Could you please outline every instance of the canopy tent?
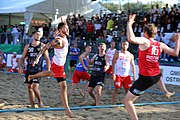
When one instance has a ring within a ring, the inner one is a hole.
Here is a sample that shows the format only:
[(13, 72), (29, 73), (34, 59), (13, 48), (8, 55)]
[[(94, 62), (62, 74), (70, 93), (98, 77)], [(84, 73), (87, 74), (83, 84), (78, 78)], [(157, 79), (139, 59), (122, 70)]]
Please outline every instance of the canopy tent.
[(0, 14), (4, 14), (11, 13), (11, 14), (16, 13), (24, 13), (24, 19), (26, 27), (26, 33), (28, 30), (28, 28), (33, 17), (34, 12), (35, 13), (39, 13), (44, 14), (48, 17), (53, 20), (55, 19), (55, 15), (62, 16), (64, 15), (77, 13), (83, 15), (90, 15), (92, 16), (93, 14), (100, 13), (100, 10), (106, 10), (107, 12), (111, 12), (109, 11), (98, 3), (98, 1), (84, 0), (44, 0), (28, 0), (30, 1), (24, 0), (20, 0), (22, 1), (16, 0), (1, 0), (0, 9)]

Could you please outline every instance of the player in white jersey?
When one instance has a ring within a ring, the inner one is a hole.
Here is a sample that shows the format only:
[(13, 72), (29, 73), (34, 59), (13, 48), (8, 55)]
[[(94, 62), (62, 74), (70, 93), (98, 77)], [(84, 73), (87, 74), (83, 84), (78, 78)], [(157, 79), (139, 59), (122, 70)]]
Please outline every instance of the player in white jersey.
[(106, 53), (109, 59), (109, 62), (110, 66), (108, 70), (107, 69), (106, 74), (109, 74), (111, 79), (108, 84), (106, 81), (107, 86), (108, 85), (110, 91), (112, 87), (112, 80), (111, 82), (112, 78), (112, 62), (114, 55), (116, 51), (115, 47), (115, 43), (113, 40), (110, 44), (110, 48), (108, 49)]
[(126, 93), (128, 92), (128, 90), (132, 85), (132, 81), (130, 75), (131, 70), (132, 68), (133, 78), (135, 80), (136, 80), (135, 71), (134, 57), (133, 54), (128, 51), (129, 44), (128, 41), (123, 41), (121, 45), (122, 45), (122, 49), (120, 51), (116, 51), (116, 53), (114, 55), (112, 64), (112, 68), (114, 84), (115, 88), (112, 98), (112, 104), (115, 104), (116, 97), (118, 92), (118, 88), (119, 89), (123, 86)]
[(60, 88), (60, 94), (62, 103), (66, 110), (66, 115), (72, 118), (77, 116), (71, 112), (71, 111), (68, 104), (67, 92), (66, 75), (64, 69), (64, 65), (66, 61), (66, 57), (68, 52), (68, 41), (66, 37), (69, 33), (69, 30), (67, 24), (63, 22), (60, 22), (58, 26), (58, 32), (55, 32), (55, 39), (46, 45), (46, 48), (45, 46), (37, 57), (33, 64), (35, 65), (37, 63), (43, 52), (51, 47), (55, 48), (54, 49), (54, 54), (51, 65), (51, 71), (45, 71), (38, 73), (34, 75), (30, 75), (29, 77), (29, 81), (34, 78), (36, 78), (48, 76), (54, 76), (59, 84)]

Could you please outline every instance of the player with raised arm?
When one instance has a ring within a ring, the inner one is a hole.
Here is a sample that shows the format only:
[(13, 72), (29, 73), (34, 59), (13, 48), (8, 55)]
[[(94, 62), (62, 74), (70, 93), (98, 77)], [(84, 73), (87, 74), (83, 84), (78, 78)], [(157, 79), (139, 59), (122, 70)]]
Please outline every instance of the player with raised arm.
[(135, 44), (139, 45), (138, 52), (138, 59), (139, 73), (139, 77), (134, 83), (126, 95), (124, 101), (125, 106), (127, 111), (130, 116), (131, 120), (138, 120), (138, 118), (135, 107), (133, 103), (144, 91), (153, 85), (157, 83), (160, 79), (162, 75), (161, 74), (159, 63), (158, 61), (161, 53), (163, 51), (168, 54), (174, 56), (178, 56), (180, 47), (180, 35), (179, 33), (173, 34), (174, 37), (172, 38), (175, 38), (176, 44), (175, 48), (173, 49), (169, 47), (165, 44), (154, 40), (154, 36), (156, 35), (157, 31), (157, 29), (154, 24), (148, 24), (144, 26), (143, 37), (135, 37), (134, 33), (133, 32), (132, 26), (135, 21), (134, 21), (136, 16), (135, 14), (131, 14), (130, 16), (129, 14), (129, 19), (127, 23), (127, 31), (128, 41)]

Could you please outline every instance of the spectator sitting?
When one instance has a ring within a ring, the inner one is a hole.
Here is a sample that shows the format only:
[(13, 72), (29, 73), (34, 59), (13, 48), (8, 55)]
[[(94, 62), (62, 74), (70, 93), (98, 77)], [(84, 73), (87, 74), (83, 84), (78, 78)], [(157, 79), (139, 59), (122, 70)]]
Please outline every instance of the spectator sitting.
[(13, 56), (11, 58), (11, 64), (13, 66), (6, 71), (10, 72), (18, 72), (18, 61), (19, 61), (17, 57), (17, 53), (15, 52), (13, 52)]
[(168, 23), (166, 28), (167, 32), (172, 32), (171, 25), (171, 20), (169, 18)]
[[(162, 33), (162, 37), (161, 35), (162, 41), (162, 42), (166, 44), (168, 47), (170, 43), (170, 42), (169, 38), (170, 39), (163, 31)], [(163, 59), (161, 60), (168, 61), (167, 57), (168, 59), (168, 55), (166, 53), (162, 53), (163, 56), (162, 57)]]
[(3, 69), (6, 65), (6, 62), (5, 62), (3, 53), (0, 49), (0, 70), (4, 71), (3, 70)]
[[(178, 61), (178, 57), (170, 56), (168, 57), (168, 61), (172, 62), (177, 61)], [(169, 46), (174, 49), (176, 45), (176, 42), (172, 40), (172, 37), (170, 40)]]
[(160, 31), (158, 31), (154, 39), (159, 42), (163, 41), (162, 40), (161, 36)]

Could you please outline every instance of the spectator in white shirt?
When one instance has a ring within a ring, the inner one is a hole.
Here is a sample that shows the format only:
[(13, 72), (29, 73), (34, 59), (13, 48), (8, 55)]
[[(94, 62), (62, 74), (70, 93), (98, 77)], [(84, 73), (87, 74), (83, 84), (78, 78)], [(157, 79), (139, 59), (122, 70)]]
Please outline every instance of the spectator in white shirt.
[(109, 36), (108, 34), (106, 40), (107, 41), (107, 45), (108, 45), (112, 42), (113, 38), (113, 35), (111, 31)]
[(96, 23), (94, 25), (96, 37), (97, 38), (100, 36), (101, 30), (102, 25), (97, 21), (99, 20), (96, 20)]
[[(178, 57), (169, 56), (168, 59), (169, 61), (173, 62), (174, 61), (178, 61)], [(176, 42), (175, 42), (170, 39), (170, 41), (169, 46), (174, 49), (176, 45)]]
[(10, 44), (17, 44), (17, 41), (19, 36), (18, 31), (16, 26), (14, 26), (11, 32), (13, 37), (13, 43)]
[[(162, 41), (162, 42), (166, 44), (168, 47), (170, 43), (170, 39), (163, 31), (162, 33), (162, 37), (161, 35)], [(162, 53), (163, 56), (162, 57), (163, 59), (161, 60), (168, 61), (167, 57), (168, 59), (168, 55), (166, 53)]]
[(172, 32), (171, 25), (171, 20), (169, 18), (168, 23), (166, 28), (167, 30), (167, 32)]

